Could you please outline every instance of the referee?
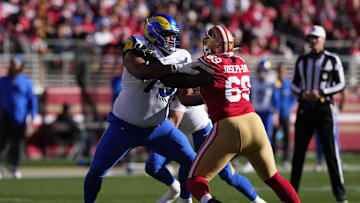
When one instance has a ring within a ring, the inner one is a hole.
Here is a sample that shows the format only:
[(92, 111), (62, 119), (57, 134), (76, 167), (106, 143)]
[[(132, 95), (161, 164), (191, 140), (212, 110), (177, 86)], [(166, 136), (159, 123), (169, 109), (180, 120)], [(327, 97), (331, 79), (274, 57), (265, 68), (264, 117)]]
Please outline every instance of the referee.
[(333, 121), (333, 102), (332, 95), (344, 90), (345, 82), (342, 64), (338, 56), (324, 49), (326, 34), (323, 26), (314, 25), (310, 30), (307, 37), (311, 49), (310, 53), (299, 56), (296, 63), (294, 75), (291, 88), (293, 93), (298, 96), (299, 102), (295, 127), (295, 142), (294, 153), (292, 162), (291, 183), (296, 191), (298, 191), (305, 155), (308, 145), (315, 130), (318, 131), (322, 148), (325, 156), (332, 185), (332, 190), (337, 202), (347, 202), (345, 195), (344, 181), (341, 162), (338, 149), (334, 138), (333, 131), (334, 124)]

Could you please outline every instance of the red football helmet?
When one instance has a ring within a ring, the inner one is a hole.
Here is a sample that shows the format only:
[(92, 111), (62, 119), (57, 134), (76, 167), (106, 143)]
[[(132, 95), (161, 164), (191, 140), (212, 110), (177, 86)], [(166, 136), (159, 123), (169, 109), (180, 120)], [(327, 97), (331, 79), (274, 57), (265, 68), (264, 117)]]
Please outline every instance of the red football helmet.
[(234, 48), (234, 37), (230, 31), (224, 27), (219, 25), (212, 27), (206, 34), (206, 35), (203, 40), (203, 49), (204, 55), (215, 54), (222, 54), (231, 56), (233, 54)]

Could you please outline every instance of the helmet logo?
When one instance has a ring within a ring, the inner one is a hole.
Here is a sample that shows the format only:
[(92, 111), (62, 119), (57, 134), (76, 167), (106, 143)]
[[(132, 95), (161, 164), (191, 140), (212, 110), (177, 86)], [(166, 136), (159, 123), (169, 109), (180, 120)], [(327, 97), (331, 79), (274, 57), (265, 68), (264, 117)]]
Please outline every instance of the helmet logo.
[(229, 56), (233, 54), (234, 46), (234, 38), (232, 34), (229, 30), (222, 26), (217, 25), (211, 28), (207, 33), (207, 34), (204, 39), (204, 46), (206, 41), (206, 47), (204, 47), (204, 54), (208, 53), (210, 50), (211, 54), (220, 54), (229, 55)]
[[(171, 16), (163, 14), (155, 14), (155, 15), (148, 17), (145, 22), (144, 34), (146, 39), (157, 47), (164, 51), (167, 53), (175, 52), (176, 48), (180, 43), (177, 36), (179, 33), (179, 29), (176, 22)], [(169, 35), (175, 35), (174, 40), (169, 43), (166, 36), (168, 36)]]

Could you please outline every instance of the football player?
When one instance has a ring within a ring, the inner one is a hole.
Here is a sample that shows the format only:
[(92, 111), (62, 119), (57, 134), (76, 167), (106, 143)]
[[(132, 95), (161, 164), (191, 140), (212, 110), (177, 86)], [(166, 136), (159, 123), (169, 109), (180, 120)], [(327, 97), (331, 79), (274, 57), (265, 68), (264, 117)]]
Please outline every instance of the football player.
[(259, 176), (266, 184), (270, 186), (282, 201), (289, 203), (299, 203), (300, 201), (296, 192), (289, 182), (279, 175), (276, 167), (271, 145), (260, 117), (254, 111), (254, 109), (250, 103), (250, 69), (242, 58), (233, 55), (234, 45), (234, 39), (232, 33), (227, 29), (222, 26), (214, 26), (208, 31), (206, 36), (203, 41), (204, 56), (200, 57), (197, 62), (185, 66), (191, 66), (201, 72), (197, 75), (179, 74), (172, 74), (160, 79), (166, 86), (186, 88), (200, 86), (200, 92), (206, 104), (214, 125), (206, 140), (199, 150), (193, 163), (190, 170), (187, 181), (187, 188), (196, 199), (202, 203), (221, 202), (211, 196), (208, 182), (227, 165), (230, 160), (239, 155), (245, 155), (250, 162)]
[(275, 86), (275, 77), (271, 77), (270, 68), (271, 70), (271, 61), (267, 60), (261, 60), (257, 67), (257, 76), (251, 79), (251, 103), (254, 108), (256, 113), (259, 115), (263, 122), (270, 142), (272, 142), (273, 122), (273, 115), (275, 110), (273, 93)]
[[(128, 39), (124, 48), (124, 56), (123, 85), (122, 90), (114, 102), (113, 109), (109, 114), (107, 120), (110, 124), (104, 133), (97, 147), (93, 161), (84, 181), (84, 197), (85, 203), (93, 203), (101, 187), (102, 180), (106, 173), (129, 151), (138, 146), (145, 146), (157, 152), (162, 155), (174, 160), (180, 164), (179, 180), (184, 190), (186, 190), (185, 183), (189, 168), (196, 154), (193, 150), (185, 135), (172, 124), (167, 118), (169, 101), (176, 90), (175, 88), (167, 88), (157, 79), (165, 75), (178, 72), (188, 72), (196, 75), (198, 71), (188, 68), (181, 68), (185, 64), (191, 62), (191, 56), (186, 50), (177, 48), (179, 41), (178, 42), (179, 29), (177, 23), (171, 16), (163, 14), (156, 14), (149, 17), (145, 20), (144, 36), (132, 36)], [(189, 192), (183, 191), (181, 198), (182, 202), (191, 202), (191, 196)]]
[[(212, 127), (211, 121), (206, 111), (206, 107), (203, 103), (202, 99), (198, 92), (191, 88), (187, 89), (179, 89), (177, 95), (177, 99), (170, 103), (170, 109), (169, 120), (186, 135), (193, 145), (196, 151), (201, 147)], [(178, 183), (165, 166), (165, 165), (171, 161), (155, 152), (152, 152), (147, 160), (145, 169), (148, 174), (163, 183), (168, 185), (169, 189), (156, 203), (164, 203), (173, 201), (178, 197), (180, 189)], [(219, 174), (220, 178), (237, 189), (240, 192), (244, 195), (253, 203), (265, 203), (265, 201), (259, 197), (249, 180), (245, 177), (239, 175), (229, 162)], [(187, 105), (195, 105), (193, 106), (184, 106), (181, 102), (185, 103)]]

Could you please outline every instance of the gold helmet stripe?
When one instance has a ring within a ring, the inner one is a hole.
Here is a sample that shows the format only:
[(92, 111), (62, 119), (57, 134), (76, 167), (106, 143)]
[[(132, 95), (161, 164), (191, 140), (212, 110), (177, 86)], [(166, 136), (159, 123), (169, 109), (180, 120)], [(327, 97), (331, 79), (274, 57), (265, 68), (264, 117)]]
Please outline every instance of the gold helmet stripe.
[(233, 37), (228, 34), (230, 34), (228, 30), (222, 26), (221, 26), (223, 29), (226, 35), (227, 43), (226, 41), (227, 44), (226, 49), (227, 51), (225, 52), (229, 52), (230, 50), (230, 41), (234, 41), (230, 38)]
[(227, 32), (225, 28), (221, 26), (216, 26), (220, 32), (223, 40), (223, 44), (224, 48), (223, 52), (226, 53), (228, 52), (229, 48), (229, 38)]
[(155, 16), (153, 17), (147, 21), (145, 25), (145, 29), (143, 30), (145, 30), (146, 38), (148, 38), (149, 41), (154, 42), (156, 41), (156, 39), (151, 37), (147, 35), (148, 31), (147, 32), (148, 26), (149, 24), (153, 22), (158, 22), (163, 29), (170, 30), (171, 27), (169, 23), (164, 17), (160, 16)]

